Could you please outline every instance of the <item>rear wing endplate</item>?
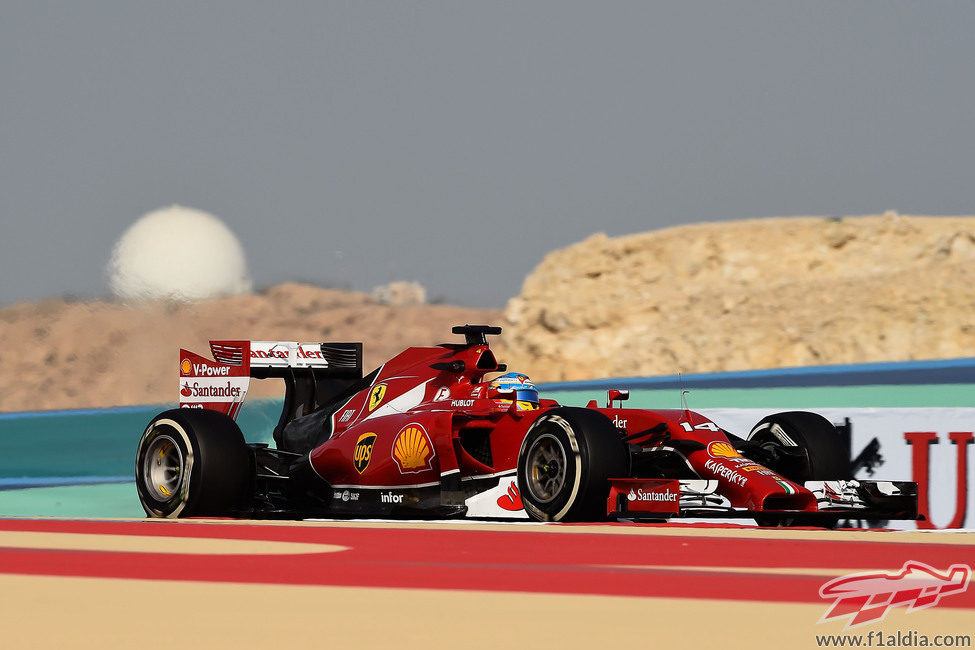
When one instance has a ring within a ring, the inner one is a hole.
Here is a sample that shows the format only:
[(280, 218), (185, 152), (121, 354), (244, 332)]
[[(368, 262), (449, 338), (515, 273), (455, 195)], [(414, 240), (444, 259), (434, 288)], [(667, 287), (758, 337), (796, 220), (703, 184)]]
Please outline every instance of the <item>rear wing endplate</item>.
[(213, 361), (184, 349), (180, 349), (180, 406), (186, 408), (207, 408), (225, 413), (235, 418), (246, 396), (250, 379), (281, 378), (285, 381), (285, 401), (282, 423), (315, 409), (362, 377), (362, 343), (308, 343), (283, 341), (211, 340), (210, 345)]

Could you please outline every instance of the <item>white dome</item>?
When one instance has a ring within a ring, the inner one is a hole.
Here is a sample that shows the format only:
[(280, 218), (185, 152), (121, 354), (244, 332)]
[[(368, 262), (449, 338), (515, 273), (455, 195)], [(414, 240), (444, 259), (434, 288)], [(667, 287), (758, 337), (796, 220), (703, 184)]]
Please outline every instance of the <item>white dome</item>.
[(111, 289), (117, 298), (125, 300), (157, 299), (194, 300), (250, 292), (251, 286), (243, 250), (235, 235), (217, 217), (199, 210), (175, 205), (146, 214), (128, 228), (115, 245), (108, 268)]

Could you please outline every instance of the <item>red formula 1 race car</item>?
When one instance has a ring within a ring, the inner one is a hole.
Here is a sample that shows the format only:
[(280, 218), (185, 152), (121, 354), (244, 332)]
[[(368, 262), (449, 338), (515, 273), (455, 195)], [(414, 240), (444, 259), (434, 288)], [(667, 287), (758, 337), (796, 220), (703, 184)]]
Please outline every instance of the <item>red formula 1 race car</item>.
[[(621, 408), (627, 391), (610, 390), (607, 406), (568, 407), (540, 398), (531, 380), (498, 364), (485, 336), (501, 333), (498, 327), (464, 326), (453, 328), (466, 342), (410, 348), (363, 377), (361, 343), (306, 343), (247, 341), (211, 341), (214, 361), (181, 349), (181, 408), (162, 412), (149, 423), (138, 445), (135, 477), (141, 502), (150, 517), (224, 516), (261, 518), (356, 517), (411, 518), (529, 518), (542, 521), (663, 520), (675, 517), (748, 517), (769, 525), (810, 524), (832, 525), (841, 519), (917, 519), (916, 483), (853, 480), (848, 456), (833, 425), (819, 415), (800, 411), (770, 415), (757, 424), (745, 439), (731, 434), (698, 413), (686, 409), (654, 410)], [(274, 446), (246, 443), (235, 420), (251, 379), (282, 378), (286, 388), (282, 413), (273, 433)]]

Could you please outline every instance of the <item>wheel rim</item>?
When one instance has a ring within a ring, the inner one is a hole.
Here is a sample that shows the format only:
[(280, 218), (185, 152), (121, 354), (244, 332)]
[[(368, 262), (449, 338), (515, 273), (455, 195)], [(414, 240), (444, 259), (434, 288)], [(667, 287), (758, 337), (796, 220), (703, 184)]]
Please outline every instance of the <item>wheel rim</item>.
[(533, 441), (527, 453), (527, 478), (528, 488), (533, 498), (540, 503), (548, 503), (557, 498), (566, 482), (567, 462), (566, 454), (561, 441), (551, 434), (543, 434)]
[(181, 450), (175, 439), (169, 435), (163, 434), (153, 439), (146, 451), (143, 468), (143, 479), (144, 487), (155, 500), (162, 502), (169, 501), (178, 495), (178, 490), (183, 474), (184, 458)]

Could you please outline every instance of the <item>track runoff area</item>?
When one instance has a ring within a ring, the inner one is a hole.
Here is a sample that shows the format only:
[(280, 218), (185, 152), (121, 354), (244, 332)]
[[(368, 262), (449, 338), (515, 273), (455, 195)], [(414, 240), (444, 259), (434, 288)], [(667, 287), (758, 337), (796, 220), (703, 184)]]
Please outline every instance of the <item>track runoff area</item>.
[[(863, 645), (899, 639), (903, 642), (950, 638), (959, 648), (975, 634), (975, 593), (971, 573), (951, 574), (948, 567), (975, 564), (975, 532), (834, 531), (683, 524), (618, 524), (594, 525), (385, 522), (293, 522), (17, 519), (0, 519), (0, 634), (4, 647), (290, 647), (297, 643), (332, 647), (455, 648), (535, 647), (599, 647), (608, 643), (633, 647), (822, 647), (827, 634), (859, 638)], [(852, 573), (873, 573), (873, 588), (858, 580), (861, 593), (835, 609), (837, 599), (820, 595), (824, 583)], [(923, 574), (924, 584), (915, 589), (897, 574), (909, 563), (935, 568), (944, 578)], [(878, 596), (877, 581), (897, 586)], [(855, 614), (871, 619), (850, 629)]]

